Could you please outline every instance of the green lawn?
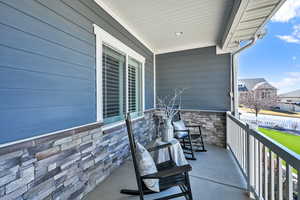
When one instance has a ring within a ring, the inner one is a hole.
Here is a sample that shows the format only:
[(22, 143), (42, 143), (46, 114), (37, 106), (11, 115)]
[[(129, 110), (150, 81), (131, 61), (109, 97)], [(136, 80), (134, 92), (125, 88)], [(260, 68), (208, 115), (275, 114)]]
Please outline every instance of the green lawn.
[(300, 136), (298, 136), (280, 131), (263, 128), (259, 128), (259, 131), (283, 145), (293, 151), (299, 154), (300, 154)]

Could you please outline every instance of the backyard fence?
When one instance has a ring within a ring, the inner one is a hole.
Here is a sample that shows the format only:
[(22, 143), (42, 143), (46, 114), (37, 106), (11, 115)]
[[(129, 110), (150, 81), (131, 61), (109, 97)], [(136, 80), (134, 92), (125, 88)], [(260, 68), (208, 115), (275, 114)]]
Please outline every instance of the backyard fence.
[(298, 171), (300, 174), (300, 156), (273, 140), (267, 137), (258, 131), (249, 127), (249, 125), (239, 120), (229, 113), (227, 115), (227, 144), (238, 164), (247, 182), (249, 191), (252, 197), (258, 200), (260, 199), (269, 200), (293, 200), (297, 199), (300, 200), (300, 176), (297, 176)]
[(268, 116), (264, 115), (258, 115), (257, 120), (256, 117), (253, 115), (251, 115), (244, 113), (240, 115), (240, 119), (250, 124), (256, 124), (259, 126), (273, 128), (280, 128), (288, 130), (297, 131), (300, 133), (300, 119), (296, 118), (284, 117)]

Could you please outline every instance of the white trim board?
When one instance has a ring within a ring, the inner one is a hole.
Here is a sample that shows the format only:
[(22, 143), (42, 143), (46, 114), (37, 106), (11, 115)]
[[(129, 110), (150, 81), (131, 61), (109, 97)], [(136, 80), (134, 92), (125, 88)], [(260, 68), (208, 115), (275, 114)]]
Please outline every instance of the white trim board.
[[(113, 36), (95, 24), (93, 24), (94, 30), (95, 35), (96, 33), (96, 44), (101, 41), (101, 49), (103, 43), (113, 47), (114, 48), (121, 51), (125, 54), (126, 54), (140, 62), (145, 63), (145, 57), (144, 57), (135, 51)], [(98, 49), (97, 46), (96, 49)], [(96, 54), (97, 56), (99, 55), (97, 54)], [(102, 57), (102, 54), (101, 55)]]
[[(141, 55), (126, 45), (116, 38), (111, 35), (107, 32), (98, 26), (99, 25), (94, 24), (93, 26), (94, 28), (94, 32), (96, 36), (96, 85), (97, 91), (96, 89), (97, 107), (97, 121), (99, 122), (103, 122), (103, 109), (102, 94), (103, 96), (102, 89), (102, 62), (103, 44), (107, 45), (118, 51), (123, 53), (126, 57), (126, 74), (127, 76), (128, 66), (128, 57), (130, 57), (142, 63), (142, 112), (144, 112), (145, 108), (145, 64), (146, 58)], [(126, 94), (126, 108), (128, 108), (128, 94)], [(127, 82), (128, 82), (128, 78), (126, 75), (126, 92), (128, 87)]]
[(150, 43), (141, 38), (134, 29), (134, 28), (131, 27), (120, 17), (108, 7), (100, 0), (94, 0), (97, 4), (113, 18), (120, 24), (131, 34), (135, 37), (145, 46), (153, 52), (154, 52), (154, 48), (152, 47), (151, 47)]
[(154, 52), (153, 57), (153, 80), (154, 78), (153, 83), (154, 84), (153, 87), (154, 93), (153, 91), (154, 96), (153, 99), (154, 97), (153, 103), (153, 107), (156, 108), (156, 55)]

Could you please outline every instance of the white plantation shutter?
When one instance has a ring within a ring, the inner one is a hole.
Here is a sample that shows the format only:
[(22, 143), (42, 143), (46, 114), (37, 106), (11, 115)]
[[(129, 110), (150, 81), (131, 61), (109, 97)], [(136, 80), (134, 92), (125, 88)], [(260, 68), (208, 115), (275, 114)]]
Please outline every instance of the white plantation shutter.
[(136, 104), (136, 84), (137, 82), (136, 77), (137, 69), (134, 67), (130, 65), (128, 67), (128, 108), (129, 112), (135, 112), (137, 111)]
[(142, 109), (142, 64), (139, 62), (131, 58), (129, 58), (128, 65), (128, 111), (131, 112), (138, 114), (140, 114), (140, 113)]
[(125, 90), (126, 84), (125, 86), (126, 77), (125, 79), (126, 73), (126, 62), (125, 64), (126, 57), (118, 52), (104, 45), (103, 48), (103, 60), (102, 79), (103, 85), (102, 83), (103, 95), (103, 116), (104, 122), (114, 122), (122, 119), (125, 112)]

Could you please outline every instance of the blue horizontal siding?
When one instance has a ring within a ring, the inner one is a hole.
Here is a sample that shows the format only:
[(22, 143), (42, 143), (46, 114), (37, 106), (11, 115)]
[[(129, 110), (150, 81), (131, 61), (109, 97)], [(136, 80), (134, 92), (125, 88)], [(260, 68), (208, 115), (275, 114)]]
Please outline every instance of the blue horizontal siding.
[[(96, 103), (90, 99), (90, 96), (94, 94), (85, 90), (78, 90), (70, 91), (66, 90), (58, 91), (37, 90), (13, 89), (1, 89), (2, 98), (0, 100), (0, 110), (6, 110), (28, 108), (40, 108), (58, 106), (85, 106), (88, 101), (90, 105)], [(17, 98), (21, 96), (23, 98)], [(52, 97), (55, 96), (55, 98)], [(48, 100), (51, 99), (51, 101)]]
[(19, 49), (46, 57), (53, 58), (51, 59), (61, 60), (68, 63), (79, 66), (88, 68), (93, 65), (94, 65), (95, 59), (62, 47), (44, 40), (22, 32), (12, 28), (0, 24), (1, 44), (10, 47)]
[(146, 96), (146, 109), (153, 108), (153, 53), (144, 46), (123, 27), (110, 16), (92, 0), (28, 0), (24, 1), (14, 0), (0, 0), (0, 122), (0, 144), (5, 143), (90, 123), (96, 122), (96, 82), (95, 36), (93, 32), (93, 23), (98, 25), (146, 58), (145, 70)]
[(157, 66), (156, 68), (157, 72), (157, 87), (158, 91), (156, 95), (160, 96), (173, 95), (176, 88), (186, 89), (182, 96), (182, 107), (188, 109), (214, 110), (225, 111), (230, 110), (230, 98), (229, 94), (230, 90), (230, 54), (216, 55), (216, 51), (215, 47), (209, 47), (205, 48), (201, 48), (158, 55), (156, 58)]
[(42, 21), (38, 20), (31, 14), (25, 14), (16, 9), (6, 5), (5, 3), (0, 6), (0, 11), (3, 15), (0, 19), (0, 23), (4, 25), (12, 27), (16, 29), (46, 40), (53, 43), (58, 44), (67, 48), (80, 52), (89, 56), (93, 56), (95, 53), (95, 49), (93, 44), (90, 44), (80, 40), (63, 31), (59, 31), (54, 27), (49, 25)]
[(82, 79), (86, 79), (95, 78), (94, 74), (95, 68), (93, 67), (87, 68), (65, 62), (61, 60), (52, 59), (38, 54), (34, 54), (27, 51), (21, 49), (17, 49), (5, 46), (0, 44), (1, 59), (0, 60), (0, 67), (3, 67), (24, 70), (44, 73), (48, 73), (65, 76), (70, 76), (77, 77)]
[(24, 109), (20, 109), (0, 110), (1, 120), (1, 142), (8, 142), (16, 140), (35, 136), (55, 131), (93, 122), (95, 118), (95, 106), (84, 106), (65, 106), (49, 107)]

